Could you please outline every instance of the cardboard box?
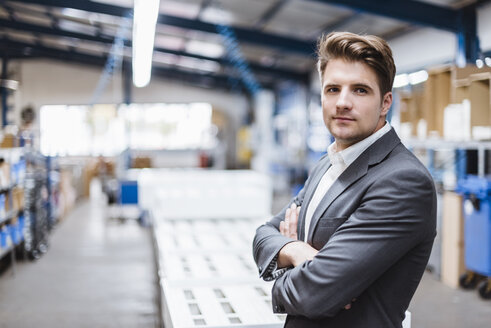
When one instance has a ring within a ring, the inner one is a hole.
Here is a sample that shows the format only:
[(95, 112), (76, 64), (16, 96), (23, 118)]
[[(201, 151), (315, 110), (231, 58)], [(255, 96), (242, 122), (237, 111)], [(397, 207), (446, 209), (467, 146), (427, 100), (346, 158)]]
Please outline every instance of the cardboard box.
[[(10, 194), (7, 191), (5, 194), (5, 211), (8, 212), (12, 209), (16, 211), (23, 210), (24, 208), (24, 190), (19, 187), (15, 187), (17, 188), (13, 188)], [(10, 202), (10, 197), (12, 197), (12, 199)]]
[(469, 129), (472, 131), (474, 127), (485, 127), (491, 125), (491, 86), (490, 88), (491, 73), (487, 72), (482, 73), (473, 74), (455, 81), (453, 81), (452, 93), (451, 98), (453, 103), (461, 103), (466, 99), (470, 101), (470, 125)]
[(132, 161), (132, 168), (139, 168), (137, 169), (146, 168), (151, 168), (152, 166), (151, 158), (149, 157), (145, 157), (141, 156), (139, 157), (135, 157)]
[(444, 67), (442, 68), (434, 69), (429, 71), (428, 79), (425, 83), (424, 100), (423, 104), (422, 117), (426, 122), (428, 134), (437, 135), (442, 137), (444, 133), (443, 129), (444, 127), (444, 110), (451, 102), (451, 90), (452, 86), (451, 82), (452, 74), (452, 67)]
[(17, 146), (17, 139), (15, 135), (9, 133), (5, 133), (2, 140), (0, 143), (0, 148), (13, 148)]
[(443, 283), (453, 288), (459, 288), (459, 277), (465, 272), (464, 251), (464, 224), (462, 200), (461, 196), (453, 192), (448, 191), (444, 193), (443, 198), (442, 227), (442, 253), (441, 278)]
[(491, 73), (481, 73), (479, 74), (474, 74), (469, 78), (470, 82), (468, 89), (468, 93), (471, 104), (471, 127), (478, 126), (485, 126), (491, 124), (490, 108), (491, 110), (490, 93), (490, 85)]
[(452, 79), (453, 83), (457, 85), (462, 83), (462, 82), (466, 83), (465, 80), (467, 80), (470, 76), (474, 74), (485, 73), (491, 73), (491, 67), (486, 66), (486, 65), (481, 68), (479, 68), (475, 65), (468, 65), (462, 68), (455, 66), (453, 66), (451, 70), (452, 72)]
[(417, 128), (419, 121), (422, 117), (422, 110), (423, 106), (424, 98), (423, 90), (417, 90), (410, 94), (405, 94), (401, 95), (400, 102), (400, 119), (401, 123), (411, 123), (411, 135), (416, 137), (417, 133)]
[(11, 177), (10, 168), (10, 164), (6, 162), (4, 162), (0, 164), (0, 188), (4, 188), (9, 187), (11, 182), (10, 177)]
[(12, 205), (14, 210), (19, 211), (17, 210), (22, 210), (24, 207), (24, 190), (21, 188), (17, 187), (12, 190)]

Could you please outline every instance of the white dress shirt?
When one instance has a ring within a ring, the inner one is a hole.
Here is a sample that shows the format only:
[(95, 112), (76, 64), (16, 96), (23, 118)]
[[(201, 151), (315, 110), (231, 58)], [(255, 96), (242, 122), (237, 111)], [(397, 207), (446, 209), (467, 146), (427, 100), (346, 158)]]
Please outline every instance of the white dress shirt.
[(331, 165), (321, 179), (308, 206), (305, 219), (305, 228), (304, 241), (307, 241), (311, 221), (314, 213), (322, 199), (334, 182), (344, 171), (351, 164), (370, 146), (377, 140), (389, 131), (391, 128), (390, 124), (387, 122), (382, 128), (366, 138), (343, 150), (338, 152), (336, 149), (336, 142), (332, 143), (327, 150), (328, 155)]

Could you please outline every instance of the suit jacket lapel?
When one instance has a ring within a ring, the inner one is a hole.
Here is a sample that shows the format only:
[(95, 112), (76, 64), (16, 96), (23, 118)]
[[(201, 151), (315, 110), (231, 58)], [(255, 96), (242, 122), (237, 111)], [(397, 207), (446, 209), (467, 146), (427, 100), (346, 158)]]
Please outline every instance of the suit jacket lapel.
[[(379, 163), (385, 158), (400, 141), (393, 128), (375, 142), (362, 153), (334, 182), (322, 199), (314, 213), (310, 223), (309, 234), (307, 240), (308, 243), (312, 244), (312, 237), (316, 226), (321, 216), (331, 204), (341, 193), (352, 185), (356, 181), (367, 174), (369, 166)], [(315, 191), (318, 181), (312, 189)], [(310, 199), (314, 193), (310, 194)]]
[(321, 216), (335, 199), (354, 182), (366, 174), (368, 167), (368, 163), (367, 159), (368, 155), (365, 151), (336, 179), (324, 196), (318, 206), (313, 215), (310, 223), (308, 239), (307, 238), (308, 243), (312, 244), (312, 237), (316, 226)]

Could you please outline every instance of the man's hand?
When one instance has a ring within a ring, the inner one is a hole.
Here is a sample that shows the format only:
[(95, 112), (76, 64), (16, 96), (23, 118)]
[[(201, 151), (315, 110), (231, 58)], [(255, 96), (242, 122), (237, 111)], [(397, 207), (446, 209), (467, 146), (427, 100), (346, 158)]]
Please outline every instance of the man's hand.
[(291, 207), (286, 210), (285, 217), (284, 221), (280, 221), (280, 233), (285, 236), (296, 240), (298, 237), (297, 231), (298, 217), (301, 207), (297, 207), (295, 203), (292, 203)]
[(297, 241), (286, 244), (280, 251), (277, 261), (278, 268), (293, 266), (295, 267), (305, 262), (305, 261), (312, 260), (318, 251), (308, 244), (301, 241)]
[[(293, 266), (297, 266), (308, 260), (312, 260), (318, 251), (305, 242), (297, 241), (296, 242), (288, 243), (280, 250), (277, 262), (278, 268)], [(290, 208), (287, 209), (285, 216), (285, 220), (280, 223), (280, 233), (285, 236), (294, 239), (298, 238), (297, 228), (298, 220), (298, 216), (300, 211), (300, 207), (298, 207), (293, 203)]]
[[(288, 267), (293, 265), (295, 267), (308, 260), (312, 260), (318, 251), (305, 242), (297, 241), (285, 245), (280, 251), (277, 261), (278, 268)], [(294, 239), (298, 239), (297, 227), (298, 223), (298, 218), (301, 208), (297, 207), (294, 202), (286, 211), (284, 221), (280, 221), (280, 233), (285, 236)], [(347, 310), (351, 309), (352, 303), (350, 303), (343, 307)], [(357, 301), (355, 297), (352, 301), (353, 302)]]

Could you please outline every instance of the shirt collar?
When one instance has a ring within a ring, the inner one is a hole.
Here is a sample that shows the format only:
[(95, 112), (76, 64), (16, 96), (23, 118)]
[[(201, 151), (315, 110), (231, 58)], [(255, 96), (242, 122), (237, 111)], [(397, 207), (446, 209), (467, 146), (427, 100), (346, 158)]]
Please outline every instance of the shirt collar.
[(360, 141), (341, 151), (336, 151), (336, 142), (333, 142), (328, 148), (328, 156), (330, 160), (332, 165), (343, 164), (347, 167), (353, 162), (370, 146), (381, 137), (385, 134), (390, 131), (391, 127), (387, 121), (384, 126), (380, 129), (371, 135)]

